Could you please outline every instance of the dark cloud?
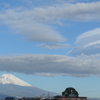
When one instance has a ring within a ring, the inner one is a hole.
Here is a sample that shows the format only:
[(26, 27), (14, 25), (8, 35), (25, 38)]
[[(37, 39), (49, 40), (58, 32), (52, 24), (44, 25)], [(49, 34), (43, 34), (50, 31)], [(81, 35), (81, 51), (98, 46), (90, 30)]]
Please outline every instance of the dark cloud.
[(79, 77), (89, 76), (91, 75), (95, 75), (99, 76), (100, 74), (100, 62), (99, 64), (100, 60), (99, 61), (98, 56), (100, 59), (100, 55), (92, 56), (88, 56), (88, 57), (84, 55), (84, 56), (80, 57), (82, 56), (76, 58), (67, 56), (59, 55), (33, 55), (28, 54), (24, 55), (20, 55), (16, 56), (18, 55), (8, 56), (0, 56), (0, 71), (15, 72), (28, 74), (41, 75), (49, 76), (64, 75)]

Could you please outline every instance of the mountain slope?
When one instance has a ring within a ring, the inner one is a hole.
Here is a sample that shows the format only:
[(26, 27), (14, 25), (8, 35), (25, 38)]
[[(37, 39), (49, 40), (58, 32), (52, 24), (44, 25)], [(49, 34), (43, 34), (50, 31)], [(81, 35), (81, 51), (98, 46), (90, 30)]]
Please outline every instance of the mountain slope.
[(25, 87), (27, 86), (23, 87), (25, 86), (21, 86), (10, 84), (8, 84), (4, 85), (0, 84), (0, 93), (1, 93), (12, 96), (26, 97), (32, 97), (39, 96), (43, 94), (47, 94), (48, 92), (38, 88), (34, 87)]
[(10, 96), (4, 94), (0, 94), (0, 100), (5, 98)]
[(49, 92), (51, 95), (56, 95), (56, 93), (54, 93), (40, 89), (29, 84), (25, 82), (14, 76), (10, 74), (5, 74), (1, 76), (0, 79), (0, 93), (3, 94), (11, 96), (27, 97), (31, 97), (40, 96), (44, 94), (44, 95), (48, 95)]

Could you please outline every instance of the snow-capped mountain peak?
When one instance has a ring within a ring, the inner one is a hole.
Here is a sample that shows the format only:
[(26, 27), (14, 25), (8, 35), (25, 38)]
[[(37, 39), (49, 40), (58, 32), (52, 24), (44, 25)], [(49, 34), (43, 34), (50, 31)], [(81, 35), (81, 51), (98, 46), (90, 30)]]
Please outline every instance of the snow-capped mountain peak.
[(4, 75), (0, 76), (0, 83), (3, 84), (12, 84), (22, 86), (33, 86), (31, 85), (28, 83), (27, 83), (20, 79), (11, 74), (2, 74)]

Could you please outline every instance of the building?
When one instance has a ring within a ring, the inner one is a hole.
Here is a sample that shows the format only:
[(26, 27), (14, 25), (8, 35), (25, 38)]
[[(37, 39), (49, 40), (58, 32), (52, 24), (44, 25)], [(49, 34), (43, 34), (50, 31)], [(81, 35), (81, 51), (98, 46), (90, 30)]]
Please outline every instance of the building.
[(55, 100), (87, 100), (87, 97), (79, 97), (79, 94), (74, 88), (70, 87), (68, 89), (67, 87), (63, 93), (62, 91), (62, 96), (57, 96), (56, 95)]
[(57, 98), (57, 100), (87, 100), (87, 97), (60, 97), (62, 98)]
[(5, 100), (15, 100), (15, 98), (13, 97), (6, 97)]

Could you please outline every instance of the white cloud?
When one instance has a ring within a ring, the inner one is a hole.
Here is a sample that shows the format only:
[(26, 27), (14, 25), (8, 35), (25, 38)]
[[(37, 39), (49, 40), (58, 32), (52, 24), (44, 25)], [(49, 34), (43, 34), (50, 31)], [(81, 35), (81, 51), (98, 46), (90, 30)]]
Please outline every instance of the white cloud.
[(50, 76), (63, 75), (73, 76), (78, 77), (78, 76), (82, 77), (86, 76), (95, 75), (99, 76), (100, 74), (100, 54), (97, 55), (87, 56), (84, 55), (76, 57), (77, 58), (67, 56), (59, 55), (36, 55), (24, 54), (22, 55), (5, 56), (0, 56), (0, 71), (16, 72), (21, 73), (29, 74), (40, 75)]
[(36, 46), (49, 49), (60, 49), (61, 48), (62, 49), (71, 48), (71, 45), (70, 44), (66, 44), (56, 43), (55, 44), (53, 43), (51, 44), (41, 44)]
[(96, 45), (100, 45), (100, 40), (97, 40), (97, 41), (89, 43), (89, 44), (84, 45), (84, 47), (95, 46)]
[(32, 13), (35, 17), (36, 19), (44, 22), (52, 21), (57, 20), (83, 20), (81, 21), (85, 20), (89, 21), (87, 20), (99, 20), (100, 18), (100, 9), (99, 11), (100, 7), (100, 2), (93, 2), (91, 3), (82, 3), (70, 4), (68, 3), (57, 6), (52, 6), (44, 8), (35, 8), (33, 13), (32, 11)]
[(31, 13), (35, 11), (33, 10), (23, 10), (23, 8), (18, 8), (16, 9), (11, 9), (5, 10), (5, 11), (0, 13), (0, 19), (2, 19), (2, 22), (7, 25), (11, 28), (16, 31), (16, 33), (23, 35), (30, 40), (35, 41), (51, 42), (61, 42), (65, 41), (65, 38), (63, 37), (55, 30), (50, 26), (46, 24), (39, 22), (34, 19), (34, 15)]
[(91, 55), (92, 54), (96, 54), (100, 53), (100, 28), (96, 28), (96, 29), (88, 31), (88, 32), (83, 33), (76, 38), (76, 47), (74, 47), (70, 52), (69, 50), (68, 55), (79, 55), (83, 53), (84, 54)]
[(68, 52), (68, 55), (75, 56), (83, 54), (88, 55), (96, 54), (100, 53), (100, 44), (95, 44), (97, 45), (90, 45), (85, 47), (83, 46), (77, 46)]
[(91, 30), (87, 32), (83, 33), (76, 38), (76, 44), (79, 45), (85, 45), (90, 43), (93, 42), (100, 40), (100, 28), (96, 28), (96, 29)]
[(59, 32), (58, 32), (48, 24), (51, 23), (58, 23), (59, 21), (66, 20), (88, 20), (86, 21), (95, 20), (100, 20), (100, 2), (94, 2), (90, 3), (78, 3), (74, 4), (68, 3), (55, 6), (41, 7), (26, 9), (21, 7), (17, 8), (2, 9), (0, 13), (0, 18), (4, 24), (8, 25), (9, 26), (13, 29), (17, 31), (15, 32), (18, 33), (33, 41), (37, 41), (54, 42), (60, 42), (65, 41), (65, 38), (62, 36), (61, 36)]

